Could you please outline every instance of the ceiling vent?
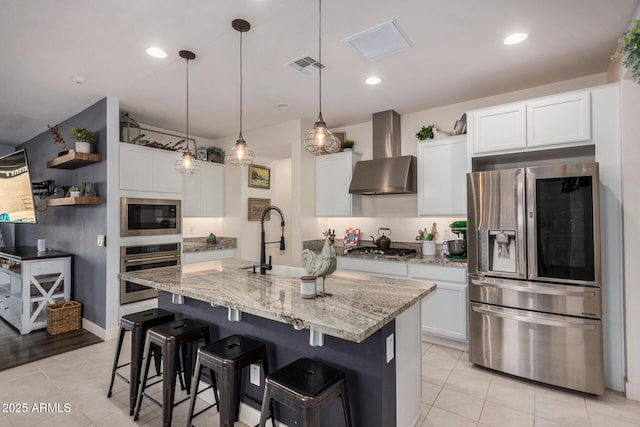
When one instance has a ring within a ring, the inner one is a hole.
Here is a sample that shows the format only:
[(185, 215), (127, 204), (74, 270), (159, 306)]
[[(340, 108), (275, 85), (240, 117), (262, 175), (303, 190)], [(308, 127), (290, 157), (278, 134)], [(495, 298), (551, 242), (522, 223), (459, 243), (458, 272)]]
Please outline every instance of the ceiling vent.
[(326, 67), (322, 64), (321, 64), (316, 60), (308, 55), (305, 55), (301, 57), (292, 61), (290, 61), (288, 65), (298, 71), (301, 71), (308, 74), (319, 72), (318, 71), (320, 67), (324, 69)]
[(394, 20), (390, 20), (381, 24), (344, 39), (341, 41), (346, 42), (366, 59), (371, 60), (380, 58), (409, 49), (412, 45), (399, 28), (397, 24)]

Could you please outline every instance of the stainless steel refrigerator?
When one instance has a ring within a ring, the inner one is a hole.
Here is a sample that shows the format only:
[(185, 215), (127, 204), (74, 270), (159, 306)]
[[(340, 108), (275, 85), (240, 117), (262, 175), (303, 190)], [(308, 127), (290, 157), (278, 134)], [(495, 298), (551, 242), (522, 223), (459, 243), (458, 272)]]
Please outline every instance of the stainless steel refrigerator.
[(599, 395), (604, 393), (601, 287), (598, 163), (588, 163), (475, 172), (467, 174), (469, 303), (469, 355), (472, 363), (496, 370), (546, 383)]

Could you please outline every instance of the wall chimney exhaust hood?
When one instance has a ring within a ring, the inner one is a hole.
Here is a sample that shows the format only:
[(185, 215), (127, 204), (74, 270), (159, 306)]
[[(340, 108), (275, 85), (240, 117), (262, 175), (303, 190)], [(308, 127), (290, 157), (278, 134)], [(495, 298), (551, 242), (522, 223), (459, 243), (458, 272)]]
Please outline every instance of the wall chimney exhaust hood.
[(353, 174), (349, 192), (353, 194), (369, 195), (388, 194), (411, 194), (417, 192), (417, 160), (415, 156), (401, 156), (401, 146), (400, 115), (393, 110), (373, 113), (373, 160), (361, 161), (357, 162)]

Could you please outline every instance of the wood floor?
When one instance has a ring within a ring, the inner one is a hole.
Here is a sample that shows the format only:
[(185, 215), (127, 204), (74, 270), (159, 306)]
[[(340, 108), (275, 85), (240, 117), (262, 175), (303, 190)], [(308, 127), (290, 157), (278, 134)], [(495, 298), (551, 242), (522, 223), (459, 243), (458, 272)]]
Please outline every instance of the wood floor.
[(18, 331), (7, 323), (2, 319), (0, 319), (0, 371), (62, 353), (90, 345), (102, 342), (100, 338), (83, 329), (56, 335), (48, 335), (45, 329), (34, 331), (29, 334), (21, 336)]

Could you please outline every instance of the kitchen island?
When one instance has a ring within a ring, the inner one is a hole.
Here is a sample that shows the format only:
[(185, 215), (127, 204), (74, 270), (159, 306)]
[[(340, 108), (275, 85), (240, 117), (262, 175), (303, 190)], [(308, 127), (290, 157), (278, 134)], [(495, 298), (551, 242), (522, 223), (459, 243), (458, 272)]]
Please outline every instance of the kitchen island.
[[(331, 364), (345, 372), (352, 406), (353, 421), (356, 426), (386, 427), (390, 426), (409, 427), (418, 419), (421, 380), (420, 301), (436, 289), (434, 284), (349, 273), (335, 273), (327, 278), (325, 290), (333, 295), (324, 298), (304, 299), (300, 297), (299, 278), (273, 274), (261, 275), (252, 272), (252, 262), (233, 259), (125, 273), (119, 276), (129, 281), (158, 289), (159, 293), (158, 306), (176, 312), (178, 317), (191, 317), (209, 324), (213, 340), (237, 333), (266, 342), (271, 369), (277, 369), (300, 357), (310, 357)], [(257, 409), (262, 396), (263, 380), (258, 388), (245, 377), (243, 403)], [(323, 412), (322, 426), (342, 426), (342, 411), (340, 401), (334, 401)], [(294, 425), (293, 415), (286, 407), (276, 407), (278, 420), (290, 426)], [(249, 418), (253, 424), (256, 418)]]

